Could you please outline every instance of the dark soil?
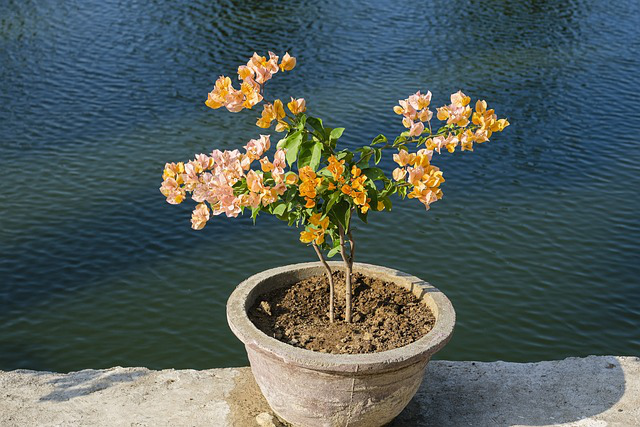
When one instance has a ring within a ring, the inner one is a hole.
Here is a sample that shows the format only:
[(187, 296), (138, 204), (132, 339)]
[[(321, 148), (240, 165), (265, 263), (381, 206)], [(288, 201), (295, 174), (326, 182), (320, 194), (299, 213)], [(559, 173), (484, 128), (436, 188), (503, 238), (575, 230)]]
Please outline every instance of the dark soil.
[(335, 323), (329, 323), (329, 289), (327, 276), (315, 276), (297, 283), (290, 287), (278, 289), (261, 296), (249, 311), (249, 317), (258, 328), (266, 334), (290, 345), (319, 352), (343, 354), (374, 353), (401, 347), (416, 341), (431, 330), (435, 322), (432, 312), (410, 292), (393, 284), (358, 274), (353, 274), (352, 286), (353, 292), (353, 310), (352, 323), (344, 323), (345, 295), (344, 273), (334, 272), (335, 293)]

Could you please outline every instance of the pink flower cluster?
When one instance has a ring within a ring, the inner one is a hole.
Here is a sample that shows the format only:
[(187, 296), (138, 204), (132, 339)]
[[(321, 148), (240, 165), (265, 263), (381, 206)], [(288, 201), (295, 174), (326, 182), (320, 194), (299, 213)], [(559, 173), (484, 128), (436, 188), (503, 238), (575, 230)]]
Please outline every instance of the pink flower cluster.
[(466, 127), (469, 123), (469, 118), (472, 111), (470, 105), (469, 107), (470, 98), (460, 91), (458, 91), (450, 96), (451, 104), (437, 109), (437, 116), (439, 120), (446, 120), (448, 124), (455, 124), (461, 127)]
[(432, 95), (430, 91), (425, 94), (421, 94), (419, 90), (418, 92), (403, 100), (399, 100), (399, 105), (394, 107), (394, 112), (399, 115), (403, 115), (403, 125), (409, 129), (409, 136), (420, 136), (425, 129), (424, 122), (429, 122), (433, 116), (433, 112), (428, 107), (430, 103)]
[[(179, 204), (185, 199), (187, 191), (191, 193), (191, 198), (198, 203), (192, 215), (192, 228), (198, 230), (204, 227), (211, 214), (216, 215), (225, 214), (229, 217), (237, 217), (245, 207), (255, 208), (261, 205), (265, 206), (277, 200), (277, 196), (283, 194), (286, 189), (284, 168), (286, 164), (284, 150), (277, 150), (272, 164), (266, 156), (262, 157), (270, 148), (270, 136), (263, 135), (258, 139), (250, 140), (245, 147), (245, 154), (238, 150), (226, 151), (214, 150), (210, 156), (200, 154), (187, 163), (166, 163), (163, 175), (163, 181), (160, 190), (170, 204)], [(247, 187), (247, 191), (234, 191), (234, 185), (244, 179)], [(265, 184), (263, 173), (269, 171), (275, 185), (271, 186)], [(251, 169), (251, 163), (256, 160), (260, 161), (263, 172), (257, 172)], [(211, 213), (208, 206), (205, 201), (211, 206)]]
[(422, 149), (415, 153), (409, 153), (405, 150), (401, 150), (393, 156), (394, 161), (400, 166), (393, 171), (393, 178), (397, 181), (404, 181), (406, 176), (406, 182), (413, 187), (411, 192), (407, 196), (410, 198), (415, 198), (425, 205), (426, 210), (430, 209), (430, 204), (438, 200), (442, 197), (442, 191), (439, 187), (444, 181), (443, 175), (439, 168), (430, 164), (433, 155), (433, 151), (428, 149)]

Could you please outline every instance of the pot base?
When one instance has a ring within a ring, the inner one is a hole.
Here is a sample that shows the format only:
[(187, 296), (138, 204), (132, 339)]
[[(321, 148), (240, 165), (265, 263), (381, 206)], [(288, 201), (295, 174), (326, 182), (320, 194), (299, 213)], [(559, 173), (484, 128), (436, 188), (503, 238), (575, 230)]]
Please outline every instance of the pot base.
[[(418, 278), (396, 270), (359, 263), (354, 264), (354, 272), (390, 282), (409, 290), (431, 309), (436, 319), (433, 329), (423, 337), (406, 346), (378, 353), (341, 355), (315, 352), (290, 346), (264, 334), (250, 321), (247, 312), (259, 296), (272, 290), (290, 285), (306, 278), (324, 273), (320, 263), (307, 263), (273, 269), (254, 275), (239, 285), (230, 297), (227, 306), (227, 316), (231, 329), (245, 345), (256, 381), (270, 406), (279, 417), (296, 426), (363, 426), (370, 427), (381, 426), (395, 418), (407, 405), (421, 384), (426, 366), (431, 356), (447, 343), (452, 333), (455, 322), (455, 313), (450, 302), (440, 291)], [(332, 263), (332, 267), (339, 268), (340, 263)]]

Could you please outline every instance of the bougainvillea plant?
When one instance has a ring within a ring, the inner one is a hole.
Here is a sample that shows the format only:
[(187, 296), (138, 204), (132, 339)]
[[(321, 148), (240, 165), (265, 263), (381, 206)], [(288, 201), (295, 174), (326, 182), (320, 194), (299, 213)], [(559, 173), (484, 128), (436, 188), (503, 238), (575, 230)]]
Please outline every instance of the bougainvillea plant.
[[(472, 109), (469, 97), (460, 91), (451, 95), (450, 104), (437, 108), (437, 119), (444, 122), (439, 128), (432, 125), (433, 112), (429, 109), (432, 94), (418, 92), (401, 101), (392, 110), (401, 117), (405, 130), (392, 140), (381, 134), (372, 139), (370, 144), (351, 150), (339, 147), (338, 143), (345, 129), (327, 127), (321, 119), (308, 114), (305, 98), (293, 98), (285, 105), (279, 98), (268, 103), (264, 98), (264, 85), (278, 72), (292, 71), (297, 61), (287, 53), (281, 59), (270, 51), (268, 58), (255, 54), (246, 64), (237, 68), (241, 88), (235, 89), (229, 77), (219, 77), (205, 104), (214, 110), (223, 107), (232, 112), (250, 109), (264, 101), (262, 112), (255, 125), (267, 130), (275, 124), (275, 131), (285, 135), (277, 142), (275, 152), (270, 159), (267, 154), (272, 144), (270, 135), (263, 135), (248, 142), (243, 151), (214, 150), (210, 155), (198, 154), (191, 162), (166, 163), (160, 190), (170, 204), (180, 204), (189, 194), (197, 204), (191, 217), (192, 229), (201, 230), (212, 216), (224, 214), (229, 217), (236, 217), (247, 210), (255, 220), (260, 212), (271, 214), (293, 226), (301, 227), (300, 241), (312, 247), (326, 270), (329, 286), (329, 321), (334, 322), (334, 285), (332, 271), (325, 258), (340, 254), (344, 263), (346, 287), (345, 322), (351, 322), (351, 278), (356, 246), (352, 230), (352, 222), (358, 218), (366, 223), (371, 211), (391, 211), (392, 205), (391, 196), (416, 199), (427, 208), (442, 197), (441, 185), (444, 181), (442, 170), (431, 163), (434, 152), (473, 151), (474, 145), (487, 142), (494, 132), (502, 131), (510, 123), (505, 119), (499, 119), (484, 100), (478, 100)], [(386, 150), (393, 150), (393, 159), (397, 165), (390, 175), (377, 166)]]

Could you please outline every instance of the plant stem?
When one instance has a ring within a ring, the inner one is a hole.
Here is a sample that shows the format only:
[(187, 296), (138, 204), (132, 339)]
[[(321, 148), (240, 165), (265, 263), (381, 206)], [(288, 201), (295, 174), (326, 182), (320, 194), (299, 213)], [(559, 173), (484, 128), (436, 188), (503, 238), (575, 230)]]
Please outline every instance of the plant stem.
[(329, 314), (330, 322), (333, 323), (335, 319), (334, 312), (334, 284), (333, 280), (332, 271), (330, 267), (326, 261), (320, 249), (315, 242), (312, 243), (313, 247), (315, 251), (326, 271), (327, 276), (329, 283), (330, 297), (329, 295), (330, 302), (329, 307)]
[(343, 227), (340, 225), (338, 225), (340, 240), (340, 245), (341, 255), (346, 268), (345, 275), (346, 291), (345, 296), (346, 294), (345, 322), (349, 323), (351, 322), (352, 314), (352, 300), (351, 302), (352, 290), (351, 278), (352, 272), (352, 263), (353, 261), (352, 256), (347, 257), (345, 249), (345, 233)]
[(354, 241), (350, 228), (347, 233), (350, 245), (350, 255), (349, 259), (351, 267), (353, 266), (355, 250), (355, 239)]

